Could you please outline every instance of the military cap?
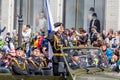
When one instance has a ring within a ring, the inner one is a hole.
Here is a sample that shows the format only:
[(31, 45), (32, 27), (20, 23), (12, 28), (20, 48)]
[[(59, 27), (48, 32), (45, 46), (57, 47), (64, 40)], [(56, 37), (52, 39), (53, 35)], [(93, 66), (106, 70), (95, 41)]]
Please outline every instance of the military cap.
[(58, 22), (54, 24), (55, 29), (56, 28), (62, 25), (62, 23), (60, 22)]
[(18, 47), (14, 50), (24, 50), (22, 47)]
[(73, 55), (74, 56), (78, 56), (78, 53), (75, 51)]
[(34, 50), (39, 48), (35, 47), (32, 47), (32, 51), (34, 51)]
[(91, 15), (97, 17), (97, 15), (98, 14), (94, 13)]

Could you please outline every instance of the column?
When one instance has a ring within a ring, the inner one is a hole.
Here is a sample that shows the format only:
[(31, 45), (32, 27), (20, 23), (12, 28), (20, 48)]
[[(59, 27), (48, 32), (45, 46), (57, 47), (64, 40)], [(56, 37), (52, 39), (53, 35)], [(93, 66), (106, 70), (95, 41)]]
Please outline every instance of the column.
[(118, 30), (120, 30), (120, 0), (119, 1), (119, 7), (118, 11), (119, 9), (118, 16)]
[(114, 31), (118, 30), (119, 26), (118, 28), (118, 21), (119, 17), (118, 19), (119, 13), (118, 14), (119, 8), (119, 2), (118, 4), (119, 0), (106, 0), (106, 4), (105, 15), (105, 29), (107, 33), (109, 29), (113, 29)]
[[(58, 9), (58, 4), (59, 0), (48, 0), (50, 1), (50, 5), (51, 13), (53, 17), (53, 21), (54, 23), (57, 22), (57, 19), (58, 15), (57, 17), (58, 11), (57, 7)], [(60, 1), (61, 1), (62, 0), (60, 0)]]
[(58, 22), (62, 22), (63, 16), (63, 0), (58, 0), (57, 5), (57, 11), (58, 9), (57, 14), (57, 20)]
[(13, 31), (13, 27), (14, 23), (13, 25), (14, 21), (13, 23), (14, 19), (14, 0), (9, 0), (9, 6), (8, 19), (8, 32), (12, 32)]

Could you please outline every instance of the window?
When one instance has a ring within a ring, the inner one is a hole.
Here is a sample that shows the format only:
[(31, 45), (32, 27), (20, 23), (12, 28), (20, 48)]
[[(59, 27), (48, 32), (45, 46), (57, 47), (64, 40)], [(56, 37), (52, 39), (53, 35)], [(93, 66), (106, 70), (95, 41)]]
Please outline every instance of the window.
[[(23, 25), (27, 25), (27, 24), (31, 25), (31, 27), (33, 31), (34, 32), (38, 31), (39, 30), (41, 29), (37, 29), (39, 22), (39, 18), (40, 20), (39, 16), (40, 18), (41, 13), (45, 13), (43, 11), (44, 7), (43, 9), (44, 4), (43, 6), (44, 2), (44, 0), (23, 0), (23, 7), (22, 11), (23, 9), (22, 15), (23, 13)], [(14, 22), (14, 26), (16, 26), (15, 30), (16, 29), (18, 28), (18, 17), (15, 15), (19, 15), (20, 5), (20, 0), (14, 0), (17, 1), (15, 5), (16, 7), (16, 9), (14, 17), (15, 17)]]
[(65, 27), (70, 29), (71, 28), (73, 27), (77, 29), (79, 28), (83, 28), (87, 31), (89, 28), (89, 23), (88, 19), (89, 11), (90, 7), (94, 7), (96, 14), (97, 12), (98, 17), (97, 17), (100, 21), (100, 26), (101, 24), (100, 29), (103, 30), (104, 28), (104, 21), (105, 17), (104, 19), (105, 14), (104, 16), (105, 12), (105, 0), (65, 0), (64, 3), (64, 14), (62, 15), (64, 15), (63, 19), (64, 17), (63, 21), (65, 25)]

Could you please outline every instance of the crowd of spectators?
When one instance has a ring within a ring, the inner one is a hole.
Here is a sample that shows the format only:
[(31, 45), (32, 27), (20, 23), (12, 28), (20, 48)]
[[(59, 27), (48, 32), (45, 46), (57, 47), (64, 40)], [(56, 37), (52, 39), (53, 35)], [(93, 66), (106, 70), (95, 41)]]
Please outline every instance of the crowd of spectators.
[[(90, 46), (97, 47), (101, 48), (101, 49), (104, 53), (111, 67), (111, 70), (114, 71), (120, 71), (119, 67), (120, 65), (120, 31), (113, 31), (113, 29), (110, 29), (107, 34), (104, 30), (100, 33), (96, 32), (96, 27), (94, 25), (91, 29), (92, 32), (90, 33), (88, 33), (82, 28), (77, 29), (79, 30), (75, 30), (75, 28), (67, 29), (64, 30), (64, 34), (66, 37), (68, 41), (67, 47), (68, 45), (69, 47), (76, 46), (85, 47)], [(44, 35), (44, 29), (41, 29), (40, 32), (36, 32), (35, 34), (32, 34), (31, 29), (29, 25), (23, 27), (22, 35), (22, 42), (21, 44), (24, 49), (24, 56), (26, 59), (30, 57), (32, 53), (32, 47), (36, 47), (40, 49), (40, 53), (42, 56), (42, 58), (47, 58), (47, 60), (49, 56), (48, 49), (48, 41), (47, 36)], [(12, 58), (14, 58), (16, 56), (16, 52), (15, 50), (18, 45), (17, 43), (18, 41), (18, 32), (16, 31), (12, 32), (14, 33), (7, 32), (5, 38), (2, 37), (4, 36), (0, 36), (0, 65), (1, 67), (5, 67), (9, 69), (9, 64)], [(52, 61), (50, 60), (49, 60), (50, 62)], [(49, 62), (48, 63), (49, 65)]]

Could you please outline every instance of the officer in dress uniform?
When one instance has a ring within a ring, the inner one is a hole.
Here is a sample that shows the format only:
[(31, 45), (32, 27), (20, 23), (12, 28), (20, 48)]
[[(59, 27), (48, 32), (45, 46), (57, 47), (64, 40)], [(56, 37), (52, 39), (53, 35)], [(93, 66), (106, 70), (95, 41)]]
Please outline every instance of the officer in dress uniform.
[(24, 57), (23, 59), (24, 51), (22, 47), (18, 47), (17, 49), (16, 47), (16, 57), (12, 59), (10, 64), (12, 72), (15, 74), (20, 75), (28, 75), (27, 68), (27, 61), (25, 59)]
[(54, 39), (53, 50), (54, 54), (53, 59), (53, 72), (55, 76), (58, 76), (62, 74), (60, 73), (64, 73), (64, 67), (65, 69), (64, 65), (64, 61), (63, 56), (61, 53), (61, 48), (67, 46), (68, 44), (68, 42), (65, 36), (64, 29), (63, 28), (63, 24), (59, 22), (58, 22), (54, 24), (55, 30)]
[(40, 52), (40, 51), (37, 47), (33, 47), (32, 50), (32, 54), (30, 58), (28, 60), (29, 65), (28, 68), (30, 74), (35, 75), (42, 75), (41, 68), (46, 67), (47, 67), (47, 63), (46, 60), (45, 60)]

